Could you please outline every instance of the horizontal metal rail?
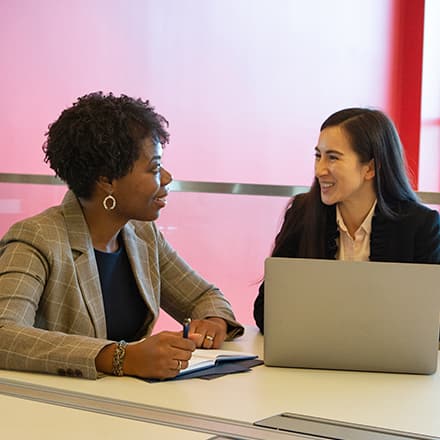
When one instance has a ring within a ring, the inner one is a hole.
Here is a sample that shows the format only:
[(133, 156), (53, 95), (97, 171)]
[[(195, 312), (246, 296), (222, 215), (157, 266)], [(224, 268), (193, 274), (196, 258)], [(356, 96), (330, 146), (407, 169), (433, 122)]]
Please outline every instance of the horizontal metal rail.
[[(221, 182), (187, 181), (176, 180), (171, 183), (169, 187), (171, 191), (179, 192), (202, 193), (243, 195), (262, 196), (291, 197), (309, 190), (309, 186), (298, 186), (262, 184), (235, 183)], [(0, 183), (30, 184), (43, 185), (65, 185), (65, 183), (57, 177), (48, 175), (28, 174), (0, 173)], [(424, 204), (440, 205), (440, 192), (424, 192), (420, 191), (416, 193)]]

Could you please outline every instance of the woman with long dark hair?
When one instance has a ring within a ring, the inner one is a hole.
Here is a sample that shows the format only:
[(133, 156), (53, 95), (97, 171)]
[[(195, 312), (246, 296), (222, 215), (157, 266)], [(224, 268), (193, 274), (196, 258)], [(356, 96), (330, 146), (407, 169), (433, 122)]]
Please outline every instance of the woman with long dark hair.
[[(438, 212), (430, 209), (420, 203), (409, 182), (402, 146), (396, 129), (392, 121), (381, 111), (362, 108), (350, 108), (336, 112), (323, 122), (315, 152), (315, 177), (310, 192), (293, 197), (286, 211), (283, 225), (275, 240), (272, 256), (279, 257), (418, 263), (440, 263), (440, 218)], [(254, 304), (254, 318), (260, 330), (264, 333), (264, 281)]]

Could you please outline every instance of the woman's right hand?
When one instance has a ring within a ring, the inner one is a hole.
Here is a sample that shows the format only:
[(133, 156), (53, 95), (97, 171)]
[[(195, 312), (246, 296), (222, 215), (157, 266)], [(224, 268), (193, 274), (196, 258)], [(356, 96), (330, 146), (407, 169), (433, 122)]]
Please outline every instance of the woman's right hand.
[(127, 344), (125, 357), (123, 365), (124, 374), (138, 377), (147, 378), (163, 379), (175, 377), (181, 369), (185, 369), (188, 365), (188, 361), (196, 347), (195, 343), (190, 339), (183, 338), (181, 332), (174, 332), (164, 331), (136, 342)]

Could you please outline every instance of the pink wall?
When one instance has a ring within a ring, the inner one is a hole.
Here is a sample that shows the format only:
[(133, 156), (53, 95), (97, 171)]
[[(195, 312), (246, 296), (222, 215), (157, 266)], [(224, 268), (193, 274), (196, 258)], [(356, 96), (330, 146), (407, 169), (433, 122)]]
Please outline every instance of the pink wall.
[[(363, 2), (348, 0), (316, 0), (307, 2), (292, 0), (160, 0), (76, 0), (7, 0), (0, 3), (0, 46), (2, 79), (0, 83), (0, 147), (3, 153), (0, 172), (49, 174), (50, 170), (43, 162), (41, 149), (47, 125), (78, 96), (95, 89), (146, 97), (170, 120), (171, 142), (165, 153), (165, 164), (178, 180), (193, 180), (308, 185), (312, 178), (313, 149), (321, 121), (332, 112), (345, 106), (373, 106), (388, 110), (389, 97), (390, 49), (393, 0), (370, 0)], [(267, 256), (287, 200), (276, 198), (176, 193), (171, 196), (169, 205), (159, 222), (168, 238), (190, 263), (225, 291), (241, 320), (250, 324), (252, 302), (256, 292), (256, 281), (262, 276), (263, 260)], [(59, 190), (32, 192), (32, 204), (26, 187), (22, 192), (21, 209), (14, 216), (26, 216), (53, 203), (60, 197)], [(21, 197), (3, 187), (0, 197), (4, 201)], [(13, 218), (5, 213), (4, 223)]]

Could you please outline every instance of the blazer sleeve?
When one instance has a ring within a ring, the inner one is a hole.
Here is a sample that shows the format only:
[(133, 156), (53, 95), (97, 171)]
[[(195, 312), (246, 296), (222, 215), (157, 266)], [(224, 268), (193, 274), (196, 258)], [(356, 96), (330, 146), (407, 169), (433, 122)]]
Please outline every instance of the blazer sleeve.
[(415, 239), (415, 258), (416, 262), (427, 263), (440, 264), (440, 216), (438, 212), (433, 210), (426, 210), (425, 220), (422, 225), (418, 229)]
[[(27, 223), (12, 228), (1, 242), (0, 249), (0, 368), (5, 369), (39, 372), (96, 379), (98, 375), (95, 366), (95, 358), (98, 353), (109, 341), (51, 330), (52, 322), (37, 322), (37, 309), (46, 307), (51, 300), (43, 294), (51, 272), (52, 258), (50, 254), (50, 243), (38, 231), (38, 226)], [(64, 312), (63, 303), (54, 304), (52, 297), (52, 307), (57, 308), (61, 320)]]
[(210, 317), (221, 317), (228, 323), (228, 340), (244, 334), (244, 328), (235, 318), (231, 305), (222, 292), (215, 286), (209, 283), (204, 279), (182, 259), (165, 239), (161, 233), (156, 229), (156, 233), (159, 256), (159, 266), (161, 285), (161, 307), (175, 319), (181, 323), (187, 316), (196, 319), (202, 319)]
[(257, 326), (260, 330), (263, 335), (264, 333), (264, 282), (262, 282), (259, 288), (259, 292), (258, 295), (255, 300), (254, 303), (253, 315)]
[[(272, 257), (284, 257), (293, 258), (297, 256), (298, 238), (295, 233), (288, 234), (281, 245), (271, 253)], [(258, 294), (254, 302), (253, 313), (254, 319), (257, 326), (263, 335), (264, 333), (264, 281), (260, 284)], [(294, 198), (284, 215), (283, 223), (276, 237), (275, 241), (277, 240), (281, 233), (287, 226), (291, 216), (298, 215), (297, 204)]]

